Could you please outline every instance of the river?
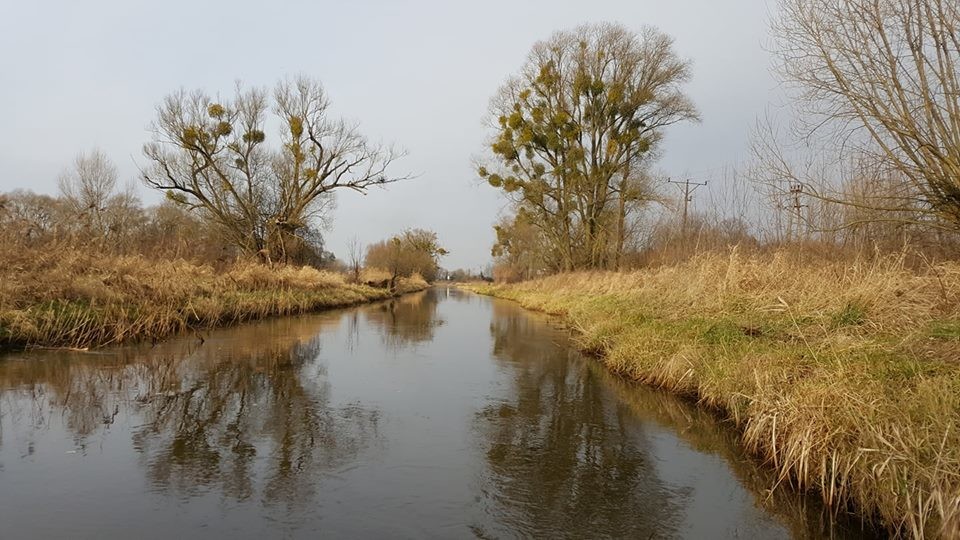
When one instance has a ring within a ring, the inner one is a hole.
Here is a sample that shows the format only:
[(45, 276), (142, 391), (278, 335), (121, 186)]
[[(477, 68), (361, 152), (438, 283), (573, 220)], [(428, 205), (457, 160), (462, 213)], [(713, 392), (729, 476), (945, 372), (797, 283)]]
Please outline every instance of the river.
[(739, 452), (735, 434), (712, 414), (675, 397), (619, 379), (576, 351), (567, 332), (548, 317), (522, 310), (513, 303), (440, 287), (387, 302), (306, 316), (274, 319), (148, 344), (88, 352), (30, 351), (0, 356), (0, 538), (557, 538), (844, 538), (868, 536), (857, 521), (831, 519), (812, 498), (775, 484), (775, 479)]

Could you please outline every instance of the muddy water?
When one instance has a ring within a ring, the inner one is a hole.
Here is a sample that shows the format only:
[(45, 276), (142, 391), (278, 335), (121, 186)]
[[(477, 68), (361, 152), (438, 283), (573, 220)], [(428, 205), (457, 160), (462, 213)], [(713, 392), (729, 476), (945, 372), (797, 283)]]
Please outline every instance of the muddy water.
[(501, 301), (438, 288), (386, 303), (304, 317), (271, 320), (172, 341), (161, 344), (84, 353), (40, 352), (10, 354), (0, 360), (0, 538), (458, 538), (469, 537), (784, 538), (862, 536), (858, 522), (839, 523), (825, 516), (810, 499), (784, 489), (769, 490), (774, 481), (739, 454), (734, 436), (710, 415), (670, 396), (621, 381), (578, 353), (550, 320)]

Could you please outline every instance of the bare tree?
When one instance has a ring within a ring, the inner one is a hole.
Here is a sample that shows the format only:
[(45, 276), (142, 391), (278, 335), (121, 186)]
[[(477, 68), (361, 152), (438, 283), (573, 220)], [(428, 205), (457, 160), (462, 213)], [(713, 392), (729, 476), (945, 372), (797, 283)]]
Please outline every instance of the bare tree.
[[(189, 93), (182, 91), (169, 95), (158, 108), (153, 141), (144, 146), (144, 153), (151, 163), (143, 176), (147, 185), (167, 192), (170, 198), (190, 208), (197, 209), (228, 232), (232, 241), (248, 254), (258, 253), (265, 249), (277, 260), (287, 260), (289, 243), (328, 207), (332, 191), (343, 188), (364, 192), (371, 186), (387, 184), (402, 178), (387, 175), (387, 167), (402, 154), (392, 148), (369, 143), (359, 132), (357, 126), (329, 118), (329, 102), (319, 82), (302, 77), (278, 83), (271, 97), (264, 89), (244, 90), (238, 85), (233, 99), (222, 103), (200, 91)], [(268, 110), (272, 112), (282, 126), (277, 145), (271, 149), (267, 144)]]
[(116, 168), (109, 158), (98, 149), (77, 155), (71, 168), (63, 173), (57, 181), (62, 196), (77, 215), (83, 224), (97, 233), (102, 233), (104, 226), (104, 213), (107, 209), (108, 200), (115, 195), (118, 176)]
[(63, 199), (21, 190), (16, 190), (0, 196), (0, 240), (9, 244), (27, 244), (58, 240), (66, 223), (75, 221), (75, 213), (72, 206), (65, 203)]
[[(778, 71), (799, 98), (805, 136), (832, 134), (831, 142), (843, 155), (872, 160), (906, 180), (901, 191), (882, 190), (875, 199), (868, 195), (852, 199), (837, 191), (818, 190), (816, 185), (803, 186), (810, 194), (823, 199), (881, 212), (881, 219), (903, 219), (905, 209), (910, 221), (930, 226), (956, 229), (960, 224), (960, 30), (960, 5), (954, 0), (781, 0), (782, 14), (774, 25)], [(768, 162), (786, 165), (784, 157), (767, 151)], [(793, 171), (782, 176), (803, 176)]]
[(871, 251), (875, 249), (900, 249), (908, 239), (911, 244), (930, 243), (930, 237), (956, 236), (954, 225), (936, 213), (921, 195), (915, 182), (887, 160), (852, 145), (837, 145), (833, 138), (804, 138), (792, 140), (766, 118), (754, 133), (752, 145), (754, 160), (746, 175), (757, 184), (767, 211), (762, 216), (767, 222), (761, 226), (766, 240), (778, 243), (811, 240)]
[(359, 282), (363, 262), (364, 252), (357, 236), (353, 236), (348, 242), (347, 247), (349, 269), (353, 277), (354, 282)]

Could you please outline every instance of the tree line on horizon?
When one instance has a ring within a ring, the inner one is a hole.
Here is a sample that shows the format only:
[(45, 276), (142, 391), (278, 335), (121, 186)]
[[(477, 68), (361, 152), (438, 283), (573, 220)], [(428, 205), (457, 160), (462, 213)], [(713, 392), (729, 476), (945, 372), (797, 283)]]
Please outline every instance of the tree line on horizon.
[[(780, 11), (772, 25), (774, 67), (789, 97), (786, 121), (760, 120), (752, 137), (752, 160), (742, 169), (727, 169), (722, 191), (711, 190), (710, 206), (678, 221), (687, 196), (673, 197), (656, 165), (669, 127), (700, 120), (699, 112), (684, 88), (693, 75), (691, 62), (678, 55), (671, 37), (650, 26), (636, 32), (621, 24), (590, 24), (557, 33), (533, 46), (520, 71), (508, 77), (491, 99), (486, 154), (475, 163), (476, 173), (510, 202), (509, 211), (498, 218), (492, 254), (498, 279), (511, 280), (573, 270), (620, 270), (689, 256), (699, 250), (727, 247), (811, 246), (834, 253), (895, 251), (910, 247), (931, 256), (954, 257), (960, 228), (960, 36), (960, 8), (944, 0), (878, 0), (866, 6), (856, 0), (779, 0)], [(60, 180), (58, 198), (21, 191), (0, 195), (0, 233), (21, 243), (55, 242), (217, 263), (248, 256), (265, 262), (335, 266), (358, 277), (360, 265), (376, 266), (395, 278), (417, 272), (432, 279), (447, 276), (438, 263), (445, 253), (434, 231), (407, 230), (363, 250), (354, 240), (344, 261), (325, 250), (322, 232), (339, 191), (360, 192), (406, 179), (389, 171), (403, 151), (369, 142), (356, 125), (331, 117), (328, 99), (319, 81), (300, 77), (280, 81), (270, 90), (237, 86), (231, 98), (220, 101), (203, 91), (169, 93), (158, 106), (143, 153), (142, 183), (167, 195), (163, 204), (145, 209), (130, 189), (120, 189), (115, 166), (99, 150), (80, 155)]]
[[(238, 85), (232, 99), (220, 102), (202, 91), (176, 91), (162, 100), (150, 129), (151, 139), (142, 149), (149, 163), (141, 172), (141, 181), (166, 195), (163, 203), (145, 208), (130, 186), (121, 189), (115, 164), (100, 150), (80, 154), (58, 180), (59, 196), (40, 195), (23, 189), (0, 195), (0, 232), (9, 242), (32, 246), (90, 248), (118, 254), (136, 253), (156, 257), (189, 259), (199, 263), (223, 265), (240, 258), (256, 259), (268, 264), (297, 264), (348, 271), (348, 264), (326, 250), (322, 231), (331, 218), (335, 193), (346, 190), (363, 193), (371, 187), (387, 185), (405, 178), (388, 174), (387, 167), (403, 154), (394, 148), (370, 144), (355, 125), (329, 117), (329, 101), (320, 83), (306, 77), (280, 81), (271, 93), (262, 88), (244, 89)], [(433, 231), (409, 229), (369, 246), (364, 257), (359, 245), (351, 245), (350, 264), (354, 279), (361, 281), (361, 266), (388, 273), (371, 280), (394, 287), (398, 278), (419, 274), (429, 280), (438, 278), (440, 257), (446, 254)], [(265, 125), (278, 121), (284, 126), (272, 146)]]

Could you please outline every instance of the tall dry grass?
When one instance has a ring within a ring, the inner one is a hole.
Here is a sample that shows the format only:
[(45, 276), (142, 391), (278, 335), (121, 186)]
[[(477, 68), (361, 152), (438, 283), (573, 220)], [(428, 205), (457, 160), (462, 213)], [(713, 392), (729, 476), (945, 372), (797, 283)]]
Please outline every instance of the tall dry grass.
[[(363, 285), (346, 283), (342, 275), (306, 267), (288, 266), (273, 268), (254, 263), (238, 263), (221, 270), (180, 260), (156, 260), (138, 256), (113, 256), (68, 248), (59, 250), (21, 248), (4, 250), (0, 255), (5, 264), (0, 269), (0, 345), (27, 346), (35, 345), (80, 347), (97, 346), (139, 339), (158, 339), (179, 331), (216, 326), (274, 315), (294, 314), (388, 298), (395, 292)], [(424, 280), (410, 279), (402, 282), (397, 292), (408, 292), (426, 287)]]
[(701, 255), (681, 264), (630, 273), (582, 273), (561, 275), (519, 284), (473, 288), (481, 292), (520, 301), (524, 306), (564, 316), (579, 333), (583, 348), (600, 353), (609, 367), (635, 379), (694, 397), (704, 404), (724, 411), (741, 430), (743, 444), (777, 469), (781, 480), (820, 491), (826, 503), (836, 508), (850, 506), (902, 537), (960, 538), (960, 263), (932, 265), (921, 271), (908, 269), (901, 257), (840, 262), (800, 260), (789, 253), (745, 256), (735, 252), (727, 255)]

